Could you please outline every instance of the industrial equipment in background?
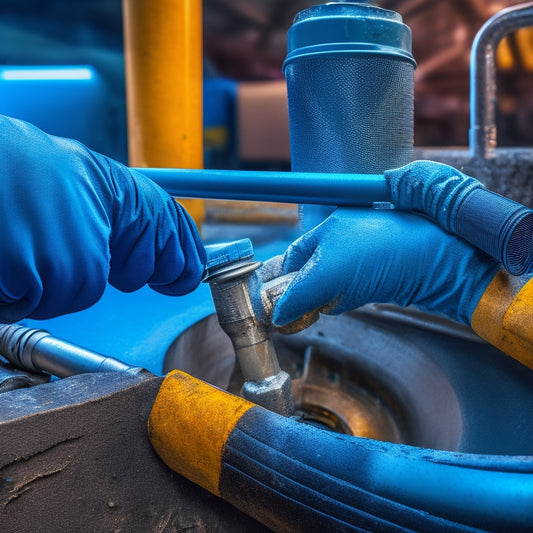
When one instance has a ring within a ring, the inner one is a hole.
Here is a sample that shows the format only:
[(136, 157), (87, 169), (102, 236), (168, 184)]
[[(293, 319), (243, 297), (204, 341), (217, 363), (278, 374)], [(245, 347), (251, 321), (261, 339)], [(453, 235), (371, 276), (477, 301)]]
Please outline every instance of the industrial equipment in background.
[[(203, 5), (205, 82), (220, 85), (213, 91), (219, 104), (213, 105), (208, 98), (204, 104), (206, 146), (218, 163), (222, 160), (228, 163), (228, 149), (232, 155), (231, 165), (240, 164), (239, 168), (286, 169), (289, 162), (288, 129), (280, 117), (287, 114), (286, 100), (281, 96), (285, 90), (281, 66), (286, 54), (286, 35), (295, 14), (317, 3), (310, 0), (273, 1), (251, 0), (236, 0), (229, 3), (219, 0), (204, 0)], [(44, 4), (37, 0), (15, 3), (4, 0), (0, 5), (3, 15), (1, 25), (0, 65), (9, 66), (91, 65), (100, 75), (109, 108), (102, 125), (107, 155), (126, 163), (126, 120), (121, 1), (115, 0), (79, 1), (74, 8), (68, 0), (56, 0)], [(453, 0), (445, 3), (428, 0), (379, 0), (376, 5), (399, 12), (413, 33), (413, 54), (418, 64), (415, 76), (415, 145), (419, 147), (458, 147), (468, 145), (470, 50), (476, 33), (489, 18), (502, 9), (518, 3), (514, 0)], [(530, 59), (532, 36), (531, 29), (525, 28), (507, 35), (497, 49), (498, 106), (496, 119), (501, 136), (501, 147), (530, 147), (533, 134), (531, 129), (533, 104), (529, 89), (533, 72)], [(275, 129), (276, 152), (262, 153), (265, 128)], [(237, 121), (245, 120), (246, 124), (240, 125), (233, 119), (232, 109), (237, 113)], [(245, 114), (234, 108), (238, 98)], [(100, 145), (89, 142), (88, 146), (97, 150)], [(213, 163), (212, 168), (230, 168)], [(204, 94), (213, 94), (209, 87)], [(0, 107), (0, 111), (6, 113), (6, 107)]]

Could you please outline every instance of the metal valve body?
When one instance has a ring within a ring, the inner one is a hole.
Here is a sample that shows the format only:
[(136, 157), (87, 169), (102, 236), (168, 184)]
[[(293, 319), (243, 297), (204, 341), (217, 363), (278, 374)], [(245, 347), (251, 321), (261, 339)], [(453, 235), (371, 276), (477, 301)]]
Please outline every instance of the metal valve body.
[[(262, 263), (253, 260), (253, 250), (249, 239), (208, 247), (209, 258), (204, 281), (209, 283), (219, 323), (231, 340), (245, 380), (242, 390), (244, 398), (285, 416), (292, 416), (294, 409), (290, 376), (280, 368), (274, 346), (270, 334), (271, 325), (265, 320), (260, 305), (253, 306), (250, 287), (260, 287), (255, 271)], [(257, 295), (259, 302), (261, 298), (259, 289)]]

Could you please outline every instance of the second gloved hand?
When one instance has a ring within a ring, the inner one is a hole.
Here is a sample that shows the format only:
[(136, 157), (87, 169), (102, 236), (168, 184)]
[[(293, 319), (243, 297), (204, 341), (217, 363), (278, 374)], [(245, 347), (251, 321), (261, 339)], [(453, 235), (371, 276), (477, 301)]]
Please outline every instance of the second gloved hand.
[(413, 304), (424, 310), (442, 314), (469, 325), (471, 316), (482, 294), (500, 267), (499, 263), (464, 241), (449, 234), (422, 216), (390, 210), (358, 209), (339, 208), (321, 224), (295, 241), (282, 256), (266, 263), (264, 267), (280, 275), (297, 272), (296, 276), (274, 308), (273, 322), (279, 326), (295, 321), (305, 313), (326, 306), (328, 314), (336, 314), (357, 308), (367, 303), (393, 303), (403, 306)]
[(48, 135), (27, 123), (0, 116), (0, 267), (0, 322), (13, 322), (26, 317), (42, 319), (80, 310), (93, 304), (100, 298), (108, 281), (120, 290), (133, 291), (147, 283), (158, 292), (174, 295), (186, 294), (196, 287), (202, 275), (205, 262), (205, 252), (194, 223), (185, 211), (161, 189), (145, 177), (108, 158), (93, 152), (77, 142)]

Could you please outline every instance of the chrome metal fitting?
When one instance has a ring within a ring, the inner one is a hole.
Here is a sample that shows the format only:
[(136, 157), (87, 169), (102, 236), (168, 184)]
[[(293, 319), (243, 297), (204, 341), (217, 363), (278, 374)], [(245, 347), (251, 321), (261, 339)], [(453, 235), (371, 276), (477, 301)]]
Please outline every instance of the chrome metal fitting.
[(53, 336), (45, 330), (35, 329), (15, 324), (0, 324), (0, 355), (18, 367), (31, 372), (45, 372), (62, 378), (78, 374), (90, 372), (125, 372), (135, 374), (148, 372), (141, 368), (130, 365), (112, 357), (106, 356), (78, 346)]
[(256, 312), (250, 296), (250, 285), (260, 286), (257, 277), (252, 278), (254, 283), (250, 283), (253, 274), (262, 263), (253, 260), (253, 247), (248, 239), (243, 240), (216, 246), (212, 249), (208, 247), (208, 261), (204, 282), (209, 283), (219, 323), (231, 340), (245, 380), (242, 392), (245, 398), (266, 408), (285, 416), (292, 416), (294, 407), (289, 375), (280, 369), (277, 356), (270, 334), (271, 325), (260, 318), (261, 311)]

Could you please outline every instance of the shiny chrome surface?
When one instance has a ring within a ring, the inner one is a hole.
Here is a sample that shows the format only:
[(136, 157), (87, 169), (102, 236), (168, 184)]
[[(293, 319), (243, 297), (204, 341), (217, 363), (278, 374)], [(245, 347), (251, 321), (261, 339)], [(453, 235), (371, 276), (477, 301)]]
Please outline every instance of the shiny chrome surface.
[(117, 372), (140, 373), (143, 369), (130, 365), (112, 357), (106, 356), (73, 344), (51, 335), (45, 330), (29, 328), (14, 324), (10, 325), (0, 324), (0, 354), (18, 367), (30, 372), (38, 373), (43, 372), (62, 378), (88, 372)]
[(258, 318), (253, 306), (249, 289), (249, 278), (261, 263), (256, 261), (243, 260), (228, 264), (222, 263), (211, 269), (204, 281), (209, 283), (219, 323), (231, 341), (244, 378), (242, 389), (243, 396), (247, 399), (279, 414), (290, 416), (293, 412), (294, 408), (289, 375), (280, 369), (275, 348), (272, 342), (269, 326)]

